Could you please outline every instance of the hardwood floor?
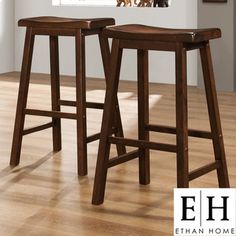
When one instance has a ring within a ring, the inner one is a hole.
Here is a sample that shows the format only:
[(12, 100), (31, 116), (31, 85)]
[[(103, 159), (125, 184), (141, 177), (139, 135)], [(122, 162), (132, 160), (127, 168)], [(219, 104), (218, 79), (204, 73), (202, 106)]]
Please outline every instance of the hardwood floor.
[[(20, 166), (13, 169), (9, 168), (9, 161), (17, 95), (19, 73), (0, 75), (0, 216), (0, 236), (17, 235), (23, 236), (32, 235), (48, 236), (57, 235), (102, 236), (143, 235), (167, 236), (173, 234), (173, 189), (176, 185), (175, 154), (151, 151), (151, 185), (142, 187), (138, 183), (138, 172), (137, 159), (109, 170), (106, 192), (105, 203), (101, 206), (91, 206), (91, 199), (98, 142), (89, 144), (89, 173), (87, 177), (78, 178), (76, 172), (76, 145), (75, 122), (70, 120), (62, 120), (63, 148), (60, 153), (52, 153), (51, 129), (24, 137)], [(225, 93), (219, 93), (219, 100), (231, 186), (236, 188), (236, 93)], [(170, 85), (151, 84), (150, 93), (151, 123), (174, 125), (175, 114), (174, 109), (174, 87)], [(119, 95), (123, 122), (126, 136), (134, 138), (137, 134), (137, 126), (136, 84), (132, 82), (121, 82)], [(209, 125), (205, 99), (203, 91), (193, 87), (189, 87), (189, 127), (209, 130)], [(29, 107), (50, 109), (50, 88), (48, 84), (48, 77), (44, 75), (33, 75), (30, 88)], [(211, 161), (213, 157), (213, 150), (210, 141), (190, 138), (190, 169), (196, 168)], [(104, 82), (100, 80), (88, 79), (87, 96), (90, 101), (103, 101), (104, 91)], [(192, 187), (217, 187), (217, 181), (215, 171), (190, 183)], [(99, 130), (101, 118), (101, 113), (96, 110), (88, 110), (88, 132), (92, 134)], [(75, 97), (72, 78), (64, 77), (62, 81), (62, 96), (71, 100)], [(170, 135), (153, 134), (151, 139), (175, 143), (175, 137)], [(44, 119), (37, 117), (30, 117), (27, 121), (27, 126), (43, 123)], [(115, 147), (113, 151), (115, 156)]]

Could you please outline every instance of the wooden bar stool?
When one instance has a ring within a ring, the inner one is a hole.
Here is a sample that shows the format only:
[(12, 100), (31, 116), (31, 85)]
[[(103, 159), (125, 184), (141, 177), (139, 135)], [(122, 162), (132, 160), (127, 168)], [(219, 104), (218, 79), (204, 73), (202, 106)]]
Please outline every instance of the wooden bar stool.
[[(104, 103), (94, 103), (86, 101), (85, 52), (85, 36), (92, 35), (98, 35), (99, 39), (104, 68), (107, 69), (110, 58), (109, 44), (101, 36), (101, 32), (106, 26), (115, 24), (115, 20), (111, 18), (77, 19), (56, 17), (37, 17), (33, 18), (21, 19), (17, 25), (26, 27), (26, 31), (24, 51), (21, 73), (15, 124), (11, 154), (10, 165), (15, 166), (19, 164), (23, 136), (52, 127), (53, 133), (53, 151), (61, 151), (61, 118), (74, 119), (77, 121), (78, 174), (83, 176), (87, 174), (87, 144), (100, 138), (100, 133), (87, 137), (86, 108), (103, 109)], [(50, 42), (50, 56), (51, 78), (51, 97), (52, 111), (47, 111), (32, 109), (27, 109), (27, 101), (30, 78), (34, 41), (36, 35), (42, 35), (49, 36)], [(58, 36), (71, 36), (75, 37), (76, 53), (76, 101), (60, 100), (59, 61)], [(52, 117), (52, 121), (46, 124), (24, 130), (25, 115)], [(117, 136), (123, 136), (118, 104), (116, 104), (116, 113), (114, 125), (112, 132)], [(64, 106), (76, 106), (76, 114), (71, 113), (61, 112), (59, 107)], [(126, 147), (118, 145), (117, 147), (119, 154), (124, 154)]]
[[(109, 74), (109, 82), (107, 86), (102, 126), (96, 170), (92, 203), (96, 205), (103, 204), (108, 167), (109, 168), (139, 157), (139, 183), (145, 185), (150, 183), (150, 174), (149, 149), (171, 152), (177, 153), (177, 185), (180, 189), (189, 187), (189, 181), (193, 180), (214, 170), (217, 170), (219, 187), (229, 187), (229, 183), (222, 132), (213, 71), (209, 40), (222, 37), (220, 29), (199, 29), (195, 30), (169, 29), (145, 26), (143, 25), (124, 25), (111, 27), (104, 29), (103, 34), (104, 39), (113, 38), (110, 67), (112, 69)], [(148, 50), (171, 51), (175, 53), (176, 63), (176, 127), (171, 127), (149, 124), (149, 112), (148, 67)], [(112, 123), (112, 116), (115, 106), (115, 98), (117, 93), (119, 81), (119, 74), (121, 65), (122, 53), (125, 48), (137, 50), (138, 64), (138, 139), (130, 139), (113, 136), (111, 131)], [(188, 129), (187, 87), (187, 51), (199, 48), (201, 56), (204, 78), (208, 109), (211, 128), (211, 132)], [(214, 148), (215, 161), (196, 170), (189, 172), (188, 149), (188, 136), (208, 139), (212, 139)], [(176, 145), (154, 142), (149, 141), (149, 131), (173, 134), (176, 134)], [(109, 159), (110, 144), (120, 144), (128, 146), (137, 147), (134, 151)]]

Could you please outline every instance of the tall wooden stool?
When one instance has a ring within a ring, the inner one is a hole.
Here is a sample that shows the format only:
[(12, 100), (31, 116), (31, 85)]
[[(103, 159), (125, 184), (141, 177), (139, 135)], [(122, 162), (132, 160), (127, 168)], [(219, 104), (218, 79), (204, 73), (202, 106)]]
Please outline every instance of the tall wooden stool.
[[(103, 34), (103, 38), (113, 38), (110, 68), (112, 68), (109, 74), (109, 82), (107, 86), (102, 126), (96, 170), (92, 203), (96, 205), (103, 204), (108, 167), (109, 168), (139, 157), (139, 183), (144, 185), (149, 184), (150, 178), (149, 149), (158, 150), (177, 153), (177, 186), (181, 188), (185, 188), (189, 187), (189, 181), (193, 180), (214, 170), (217, 170), (219, 187), (229, 187), (229, 183), (222, 132), (213, 71), (209, 40), (222, 37), (220, 29), (207, 29), (187, 30), (169, 29), (145, 26), (143, 25), (124, 25), (104, 29)], [(149, 114), (148, 65), (148, 50), (171, 51), (175, 53), (176, 63), (176, 127), (171, 127), (149, 124)], [(138, 139), (131, 139), (116, 137), (112, 136), (112, 116), (115, 106), (115, 99), (117, 92), (119, 81), (119, 74), (121, 65), (122, 51), (127, 48), (137, 50), (138, 64)], [(206, 95), (211, 128), (211, 132), (188, 129), (187, 87), (187, 51), (199, 49), (200, 51), (204, 76)], [(196, 170), (189, 172), (188, 147), (188, 136), (200, 138), (212, 139), (214, 148), (215, 161)], [(154, 142), (149, 141), (149, 131), (173, 134), (176, 134), (176, 145)], [(109, 159), (110, 144), (120, 144), (128, 146), (137, 147), (135, 151)]]
[[(94, 103), (86, 101), (85, 52), (85, 36), (92, 35), (99, 35), (100, 45), (104, 68), (107, 69), (110, 58), (109, 44), (101, 36), (101, 32), (106, 26), (115, 24), (115, 20), (111, 18), (77, 19), (56, 17), (37, 17), (35, 18), (22, 19), (17, 23), (21, 26), (26, 27), (26, 31), (24, 51), (21, 73), (14, 132), (11, 155), (10, 165), (15, 166), (19, 164), (23, 136), (52, 127), (53, 133), (53, 151), (61, 151), (61, 118), (74, 119), (77, 121), (78, 174), (83, 176), (87, 174), (87, 144), (100, 138), (100, 133), (87, 137), (86, 118), (86, 108), (103, 109), (104, 103)], [(26, 108), (27, 104), (27, 100), (30, 78), (33, 50), (35, 35), (42, 35), (49, 36), (50, 40), (50, 55), (51, 77), (51, 97), (52, 111), (46, 111)], [(60, 100), (59, 61), (58, 36), (71, 36), (75, 37), (76, 53), (76, 101)], [(25, 115), (52, 117), (52, 121), (46, 124), (24, 130)], [(118, 103), (116, 106), (116, 115), (113, 129), (113, 133), (118, 136), (123, 136)], [(76, 106), (76, 113), (68, 113), (59, 111), (61, 106)], [(117, 146), (118, 153), (124, 154), (125, 150), (124, 146)]]

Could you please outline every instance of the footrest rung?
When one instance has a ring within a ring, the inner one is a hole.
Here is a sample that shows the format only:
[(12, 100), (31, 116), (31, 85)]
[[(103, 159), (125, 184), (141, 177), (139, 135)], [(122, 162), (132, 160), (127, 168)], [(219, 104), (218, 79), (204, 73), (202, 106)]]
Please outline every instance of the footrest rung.
[(23, 135), (27, 135), (32, 133), (40, 131), (53, 127), (53, 123), (52, 122), (42, 125), (30, 128), (23, 130)]
[(115, 144), (119, 144), (127, 146), (143, 148), (144, 150), (145, 148), (162, 151), (172, 152), (176, 153), (177, 151), (177, 147), (176, 145), (160, 143), (143, 140), (139, 140), (123, 138), (119, 137), (109, 137), (108, 139), (110, 143)]
[(59, 101), (59, 102), (61, 106), (71, 106), (75, 107), (76, 105), (76, 101), (62, 100)]
[[(103, 103), (91, 102), (86, 102), (86, 108), (95, 109), (104, 109), (104, 105)], [(62, 100), (60, 100), (60, 105), (65, 106), (71, 106), (75, 107), (76, 105), (76, 101)]]
[(210, 172), (214, 170), (215, 170), (220, 167), (220, 163), (219, 161), (215, 161), (215, 162), (204, 166), (190, 172), (189, 175), (189, 181), (193, 180)]
[[(177, 132), (175, 127), (167, 126), (157, 125), (150, 124), (146, 125), (146, 130), (156, 132), (172, 134), (176, 134)], [(203, 131), (199, 130), (189, 129), (188, 132), (188, 136), (193, 137), (209, 139), (212, 139), (212, 135), (211, 132), (207, 131)]]
[(25, 109), (25, 114), (37, 116), (41, 116), (50, 117), (58, 118), (73, 119), (77, 119), (77, 115), (72, 113), (63, 112), (57, 111), (47, 111), (43, 110), (29, 109)]
[(95, 109), (104, 109), (104, 104), (103, 103), (91, 102), (86, 102), (86, 108)]
[(86, 142), (88, 143), (98, 140), (100, 137), (100, 133), (97, 133), (93, 135), (87, 137)]
[(135, 151), (130, 152), (122, 155), (120, 156), (115, 157), (109, 160), (108, 164), (108, 168), (115, 166), (119, 164), (121, 164), (136, 158), (139, 156), (139, 150), (135, 150)]

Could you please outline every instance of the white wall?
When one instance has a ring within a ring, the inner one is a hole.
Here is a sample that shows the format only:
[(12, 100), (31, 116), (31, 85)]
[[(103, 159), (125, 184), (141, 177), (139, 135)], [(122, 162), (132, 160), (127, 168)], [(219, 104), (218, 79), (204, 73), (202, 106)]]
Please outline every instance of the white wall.
[[(56, 7), (51, 5), (51, 0), (17, 0), (15, 3), (15, 12), (16, 20), (26, 17), (45, 15), (51, 15), (82, 18), (85, 17), (114, 17), (117, 24), (134, 23), (148, 24), (149, 25), (179, 28), (193, 28), (197, 27), (197, 0), (173, 0), (171, 8), (160, 8), (153, 9), (135, 8), (87, 7)], [(173, 83), (175, 78), (174, 71), (174, 59), (173, 54), (167, 53), (156, 52), (151, 54), (150, 67), (150, 80), (156, 82)], [(87, 41), (87, 75), (91, 77), (103, 77), (103, 73), (97, 37), (91, 36)], [(33, 67), (33, 72), (38, 72), (49, 73), (48, 41), (47, 38), (38, 37), (36, 40)], [(74, 40), (70, 38), (62, 38), (60, 52), (61, 60), (61, 74), (73, 75), (75, 70), (74, 65)], [(136, 78), (136, 60), (134, 51), (129, 51), (124, 54), (122, 73), (122, 78), (132, 80)], [(15, 60), (16, 70), (20, 70), (24, 35), (25, 29), (16, 27), (16, 39), (15, 48), (16, 46)], [(193, 85), (197, 85), (197, 55), (191, 52), (189, 58), (189, 65), (188, 69), (189, 79), (189, 84)]]
[[(214, 67), (216, 78), (216, 82), (218, 89), (231, 91), (234, 90), (235, 82), (236, 80), (234, 71), (235, 71), (235, 58), (236, 53), (235, 46), (235, 22), (236, 4), (235, 0), (228, 0), (228, 3), (204, 3), (201, 1), (199, 1), (198, 10), (198, 23), (199, 27), (217, 27), (221, 28), (222, 32), (222, 39), (212, 41), (211, 45)], [(199, 84), (202, 85), (202, 75), (201, 68), (199, 65)]]
[(14, 0), (0, 0), (0, 73), (4, 73), (6, 72), (13, 71), (14, 69)]

